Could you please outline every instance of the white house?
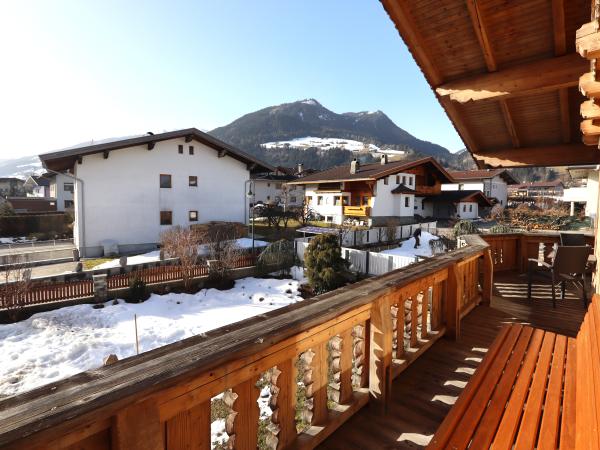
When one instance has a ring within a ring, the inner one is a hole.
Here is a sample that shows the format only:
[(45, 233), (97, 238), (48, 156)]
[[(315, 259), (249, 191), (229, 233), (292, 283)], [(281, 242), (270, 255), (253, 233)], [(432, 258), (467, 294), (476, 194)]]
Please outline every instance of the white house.
[(26, 197), (46, 198), (50, 198), (50, 180), (51, 174), (48, 173), (43, 175), (32, 175), (28, 177), (23, 185), (26, 191)]
[(508, 199), (508, 185), (517, 185), (518, 181), (505, 169), (494, 169), (492, 170), (449, 171), (450, 174), (456, 182), (442, 185), (442, 191), (449, 191), (464, 190), (469, 191), (481, 191), (493, 202), (506, 207)]
[(413, 223), (418, 210), (414, 197), (440, 193), (441, 184), (452, 181), (444, 168), (432, 158), (426, 158), (415, 161), (399, 161), (389, 162), (386, 155), (382, 155), (380, 163), (362, 165), (356, 159), (349, 164), (318, 172), (288, 183), (288, 185), (302, 185), (305, 189), (305, 194), (309, 207), (326, 221), (339, 224), (346, 219), (355, 219), (371, 226), (385, 225), (390, 222), (399, 223)]
[(75, 243), (82, 255), (87, 257), (102, 255), (106, 243), (116, 243), (120, 253), (131, 253), (155, 249), (163, 231), (175, 225), (184, 226), (212, 221), (246, 222), (246, 182), (253, 172), (273, 171), (271, 167), (219, 140), (194, 128), (113, 140), (39, 155), (46, 168), (56, 171), (69, 171), (74, 181), (75, 220), (74, 235)]
[(273, 172), (252, 174), (252, 179), (254, 183), (254, 199), (255, 203), (272, 204), (290, 207), (297, 207), (303, 205), (304, 191), (302, 185), (289, 185), (286, 183), (299, 179), (298, 173), (295, 169), (282, 167), (276, 167)]
[(475, 219), (479, 217), (480, 212), (480, 208), (492, 206), (492, 202), (479, 190), (457, 190), (453, 191), (444, 191), (438, 194), (424, 197), (423, 201), (431, 216), (440, 219)]
[(598, 207), (598, 198), (597, 194), (599, 187), (599, 172), (600, 166), (596, 165), (586, 165), (582, 166), (572, 166), (567, 169), (572, 179), (579, 182), (579, 186), (564, 189), (562, 201), (571, 203), (571, 215), (574, 215), (575, 203), (579, 203), (584, 205), (584, 210), (585, 216), (590, 217), (594, 223), (596, 222)]
[(62, 173), (58, 173), (53, 175), (50, 179), (49, 193), (52, 198), (56, 199), (57, 211), (63, 211), (74, 208), (74, 188), (75, 184), (72, 178)]

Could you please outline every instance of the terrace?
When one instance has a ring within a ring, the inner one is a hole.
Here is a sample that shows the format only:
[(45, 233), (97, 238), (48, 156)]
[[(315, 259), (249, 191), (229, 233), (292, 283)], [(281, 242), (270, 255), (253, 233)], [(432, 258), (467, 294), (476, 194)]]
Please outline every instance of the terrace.
[[(530, 392), (531, 401), (517, 409), (512, 438), (534, 440), (530, 448), (564, 448), (598, 448), (600, 374), (598, 345), (600, 308), (585, 309), (573, 290), (552, 309), (548, 285), (534, 285), (533, 300), (527, 299), (524, 272), (527, 258), (549, 258), (546, 249), (557, 241), (557, 235), (527, 234), (465, 237), (463, 248), (261, 316), (172, 344), (0, 402), (0, 444), (1, 448), (106, 449), (211, 449), (211, 398), (223, 392), (228, 411), (226, 429), (230, 447), (253, 450), (261, 438), (263, 448), (418, 448), (427, 445), (445, 448), (431, 437), (438, 432), (462, 432), (468, 447), (470, 433), (479, 422), (461, 424), (452, 412), (466, 409), (467, 401), (482, 390), (493, 396), (491, 404), (501, 405), (489, 414), (500, 416), (506, 404), (496, 398), (511, 395), (511, 385), (500, 383), (499, 376), (520, 369), (518, 356), (531, 347), (502, 345), (507, 323), (526, 324), (547, 331), (550, 345), (558, 332), (575, 352), (544, 345), (536, 367), (537, 352), (522, 365), (531, 369), (531, 384), (524, 368), (519, 374), (523, 397)], [(512, 2), (445, 0), (382, 0), (385, 7), (480, 168), (600, 163), (598, 146), (600, 108), (594, 103), (600, 92), (596, 70), (590, 72), (589, 62), (574, 53), (577, 29), (577, 50), (595, 64), (599, 51), (597, 3), (586, 0)], [(270, 412), (267, 427), (259, 428), (256, 381), (269, 372)], [(582, 75), (581, 89), (591, 98), (581, 109), (586, 120), (581, 137), (579, 109), (584, 100), (576, 87)], [(498, 423), (483, 430), (489, 439), (498, 429)], [(503, 367), (499, 354), (511, 359)], [(487, 407), (487, 399), (472, 410)]]

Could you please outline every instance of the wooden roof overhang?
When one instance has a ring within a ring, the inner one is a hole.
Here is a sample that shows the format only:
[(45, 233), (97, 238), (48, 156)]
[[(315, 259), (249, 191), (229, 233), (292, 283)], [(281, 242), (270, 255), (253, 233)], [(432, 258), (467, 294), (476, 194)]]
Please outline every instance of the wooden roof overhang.
[[(479, 167), (560, 166), (574, 164), (594, 164), (600, 162), (600, 152), (597, 148), (600, 125), (593, 132), (595, 137), (583, 139), (579, 109), (585, 99), (578, 90), (580, 76), (589, 70), (589, 63), (575, 52), (576, 31), (590, 19), (591, 0), (435, 0), (381, 0), (385, 8), (432, 88), (436, 96)], [(585, 110), (600, 120), (600, 107), (587, 103)], [(600, 40), (595, 36), (593, 51), (592, 56), (600, 55)], [(600, 82), (593, 80), (590, 89), (600, 97)]]

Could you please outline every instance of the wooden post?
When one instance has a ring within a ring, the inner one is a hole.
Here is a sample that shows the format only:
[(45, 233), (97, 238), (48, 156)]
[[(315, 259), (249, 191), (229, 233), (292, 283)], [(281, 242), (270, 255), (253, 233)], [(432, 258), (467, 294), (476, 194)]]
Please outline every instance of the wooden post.
[(492, 256), (490, 248), (484, 251), (483, 258), (483, 270), (482, 303), (485, 305), (490, 305), (491, 300), (492, 296), (493, 284), (493, 271), (494, 269)]
[(353, 342), (352, 329), (348, 329), (341, 333), (342, 345), (340, 359), (340, 397), (339, 404), (349, 404), (352, 399), (353, 388), (352, 387), (352, 372)]
[(209, 400), (196, 406), (189, 410), (183, 411), (168, 421), (166, 425), (167, 448), (170, 450), (211, 450), (211, 434), (210, 430), (211, 424), (211, 404)]
[(456, 340), (458, 340), (460, 336), (460, 305), (463, 293), (462, 281), (460, 275), (460, 269), (455, 262), (449, 267), (448, 278), (445, 284), (446, 286), (445, 292), (446, 304), (446, 320), (447, 330), (446, 335)]
[(389, 296), (384, 296), (373, 302), (371, 311), (370, 330), (370, 343), (369, 348), (370, 352), (369, 363), (369, 387), (371, 398), (371, 402), (377, 413), (384, 415), (387, 411), (391, 391), (392, 341), (392, 328)]
[(163, 450), (164, 446), (163, 437), (163, 428), (161, 425), (159, 411), (155, 402), (150, 400), (143, 402), (134, 404), (121, 411), (113, 418), (112, 435), (111, 441), (113, 450)]
[(327, 403), (328, 399), (327, 392), (329, 370), (328, 369), (328, 341), (324, 341), (313, 348), (315, 354), (311, 363), (313, 382), (313, 412), (312, 425), (322, 425), (326, 423), (328, 418), (328, 410)]
[(255, 450), (257, 446), (257, 438), (259, 411), (257, 402), (259, 390), (256, 386), (256, 379), (252, 378), (232, 388), (234, 392), (238, 396), (234, 403), (233, 408), (237, 413), (234, 420), (233, 429), (234, 433), (230, 438), (234, 436), (234, 445), (236, 450)]

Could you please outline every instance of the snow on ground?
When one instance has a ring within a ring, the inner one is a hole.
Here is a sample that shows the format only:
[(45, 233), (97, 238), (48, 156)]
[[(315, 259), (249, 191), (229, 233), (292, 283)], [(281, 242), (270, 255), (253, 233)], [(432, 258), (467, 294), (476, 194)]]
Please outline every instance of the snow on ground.
[(399, 247), (383, 251), (380, 253), (412, 257), (417, 256), (433, 256), (431, 250), (429, 243), (430, 241), (439, 239), (438, 237), (426, 231), (422, 231), (419, 248), (415, 249), (414, 247), (416, 238), (412, 237), (402, 243)]
[(245, 278), (236, 281), (234, 288), (224, 291), (205, 289), (195, 294), (180, 294), (152, 295), (146, 302), (139, 304), (129, 304), (120, 299), (116, 305), (108, 301), (102, 309), (95, 309), (89, 304), (71, 306), (36, 314), (26, 320), (12, 324), (0, 325), (0, 397), (21, 393), (46, 384), (52, 383), (80, 372), (102, 366), (105, 357), (113, 352), (121, 359), (135, 354), (134, 313), (137, 317), (140, 351), (144, 352), (164, 345), (285, 306), (302, 300), (298, 293), (299, 282), (294, 280)]
[(33, 242), (25, 237), (0, 237), (0, 244), (24, 243)]
[[(143, 254), (127, 257), (127, 264), (130, 265), (142, 264), (152, 262), (160, 261), (160, 251), (157, 250)], [(113, 259), (113, 260), (102, 263), (98, 265), (94, 266), (92, 270), (101, 269), (108, 269), (118, 267), (120, 266), (120, 259)], [(237, 246), (241, 249), (250, 249), (252, 246), (252, 238), (241, 238), (236, 240)], [(255, 240), (254, 243), (255, 247), (265, 247), (269, 245), (269, 243), (261, 240)], [(205, 245), (201, 245), (198, 250), (200, 255), (206, 255), (208, 247)]]
[(366, 144), (360, 141), (340, 138), (324, 138), (308, 136), (285, 141), (270, 142), (262, 144), (263, 147), (269, 149), (290, 147), (303, 149), (312, 148), (319, 148), (323, 150), (334, 148), (341, 148), (352, 151), (358, 151), (362, 150), (366, 147), (371, 151), (378, 151), (381, 149), (373, 144)]

